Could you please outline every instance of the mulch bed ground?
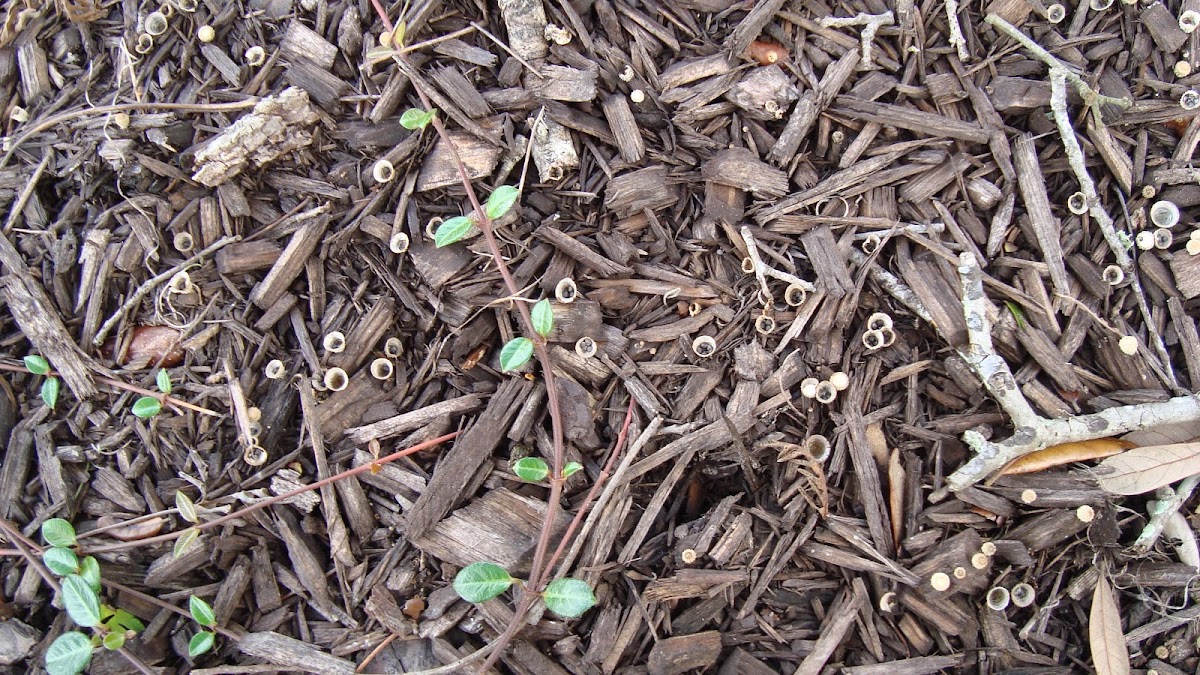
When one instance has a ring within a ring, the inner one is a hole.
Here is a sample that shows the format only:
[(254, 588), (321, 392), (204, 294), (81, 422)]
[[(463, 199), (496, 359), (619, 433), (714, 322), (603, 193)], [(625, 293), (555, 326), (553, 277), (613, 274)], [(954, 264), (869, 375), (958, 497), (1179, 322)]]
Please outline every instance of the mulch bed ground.
[[(1199, 256), (1192, 215), (1200, 204), (1200, 170), (1190, 166), (1200, 135), (1200, 34), (1193, 0), (1070, 3), (769, 0), (416, 2), (383, 8), (405, 30), (394, 60), (374, 0), (15, 0), (0, 11), (0, 267), (0, 437), (7, 440), (0, 467), (0, 662), (7, 673), (39, 670), (54, 638), (73, 627), (37, 562), (42, 522), (62, 517), (83, 534), (78, 549), (99, 559), (105, 602), (133, 613), (146, 627), (118, 653), (97, 649), (88, 672), (355, 672), (408, 672), (443, 667), (492, 643), (512, 621), (515, 591), (475, 606), (450, 586), (459, 568), (486, 559), (528, 577), (550, 491), (515, 476), (511, 461), (554, 454), (547, 397), (558, 397), (569, 459), (584, 467), (567, 481), (553, 544), (602, 473), (632, 404), (627, 440), (567, 551), (563, 571), (592, 585), (599, 604), (576, 620), (537, 611), (494, 666), (512, 673), (914, 673), (1197, 672), (1195, 480), (1200, 432)], [(482, 237), (435, 247), (437, 224), (471, 212), (447, 138), (400, 123), (421, 92), (432, 100), (478, 193), (519, 185), (519, 203), (494, 226), (520, 298), (512, 298)], [(209, 528), (181, 551), (177, 492), (191, 498), (201, 523), (456, 430), (455, 439)], [(502, 373), (500, 348), (523, 331), (514, 303), (552, 299), (554, 393), (536, 363)], [(214, 651), (189, 659), (188, 596), (209, 600), (220, 628)], [(22, 358), (43, 355), (62, 389), (52, 410)], [(998, 473), (1008, 460), (1046, 447), (1033, 471)], [(1131, 445), (1144, 446), (1137, 467), (1098, 461)]]

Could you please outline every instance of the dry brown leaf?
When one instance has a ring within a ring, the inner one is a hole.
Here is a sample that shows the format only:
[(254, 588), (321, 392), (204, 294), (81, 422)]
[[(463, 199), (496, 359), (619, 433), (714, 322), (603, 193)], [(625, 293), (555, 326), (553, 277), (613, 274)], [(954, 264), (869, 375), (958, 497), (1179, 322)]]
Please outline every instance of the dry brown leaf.
[(902, 541), (902, 537), (904, 518), (904, 504), (906, 477), (906, 473), (901, 463), (899, 449), (893, 449), (888, 461), (889, 507), (893, 538), (894, 543)]
[(1200, 473), (1200, 443), (1184, 443), (1179, 444), (1142, 447), (1129, 450), (1105, 460), (1098, 465), (1097, 476), (1100, 488), (1114, 494), (1125, 495), (1141, 494), (1183, 479), (1191, 475)]
[(865, 431), (865, 437), (868, 446), (879, 468), (882, 470), (886, 469), (888, 458), (890, 453), (884, 432), (883, 432), (881, 423), (876, 422), (866, 426)]
[(998, 475), (1009, 475), (1031, 473), (1076, 462), (1099, 459), (1111, 456), (1138, 445), (1127, 440), (1112, 438), (1101, 438), (1087, 441), (1065, 443), (1049, 447), (1023, 456), (1014, 460), (1001, 469)]
[(1119, 608), (1112, 588), (1102, 573), (1093, 594), (1089, 620), (1089, 643), (1092, 654), (1094, 667), (1098, 675), (1128, 675), (1130, 671), (1130, 663), (1122, 629)]
[(1191, 442), (1200, 438), (1200, 423), (1194, 422), (1183, 422), (1160, 425), (1144, 429), (1135, 430), (1124, 435), (1120, 438), (1132, 442), (1135, 447), (1142, 446), (1165, 445)]

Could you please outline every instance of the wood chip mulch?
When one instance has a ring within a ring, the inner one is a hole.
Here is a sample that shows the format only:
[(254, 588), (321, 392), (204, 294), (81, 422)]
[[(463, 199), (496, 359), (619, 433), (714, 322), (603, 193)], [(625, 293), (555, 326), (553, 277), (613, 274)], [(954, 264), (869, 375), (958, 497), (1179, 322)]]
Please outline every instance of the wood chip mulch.
[[(498, 673), (1059, 673), (1092, 669), (1100, 649), (1142, 672), (1198, 672), (1197, 571), (1166, 538), (1144, 551), (1131, 546), (1147, 522), (1148, 495), (1120, 497), (1098, 486), (1092, 460), (960, 486), (946, 481), (974, 455), (963, 433), (1005, 440), (1015, 427), (959, 350), (970, 349), (960, 255), (979, 266), (996, 350), (1036, 415), (1049, 420), (1185, 397), (1200, 386), (1200, 257), (1191, 254), (1200, 178), (1191, 158), (1200, 138), (1200, 34), (1180, 27), (1194, 0), (1071, 3), (766, 0), (421, 2), (384, 7), (405, 26), (405, 67), (377, 55), (383, 25), (372, 0), (17, 0), (0, 9), (0, 304), (0, 440), (0, 517), (35, 541), (46, 518), (66, 518), (81, 532), (153, 514), (132, 526), (80, 541), (101, 560), (105, 601), (136, 614), (147, 626), (125, 649), (153, 673), (355, 672), (411, 672), (448, 665), (492, 642), (512, 618), (512, 593), (478, 606), (461, 601), (449, 584), (460, 567), (486, 559), (527, 575), (549, 492), (516, 479), (509, 461), (551, 452), (546, 388), (535, 366), (502, 375), (499, 350), (521, 327), (482, 239), (436, 249), (430, 227), (469, 210), (450, 149), (433, 133), (400, 125), (419, 88), (431, 96), (478, 191), (523, 184), (517, 210), (496, 224), (505, 255), (525, 299), (554, 298), (573, 282), (577, 296), (555, 301), (550, 346), (571, 459), (586, 468), (567, 483), (562, 529), (607, 460), (632, 398), (631, 444), (566, 559), (595, 588), (599, 606), (574, 621), (539, 615), (500, 657)], [(0, 669), (35, 672), (54, 637), (73, 627), (36, 570), (3, 534), (0, 582)], [(182, 490), (208, 519), (455, 430), (456, 440), (217, 527), (176, 557), (172, 542), (126, 544), (188, 527), (173, 509)], [(1100, 202), (1085, 204), (1055, 116), (1048, 64), (987, 17), (1011, 24), (1069, 72), (1066, 111)], [(193, 622), (161, 605), (185, 607), (192, 593), (210, 600), (223, 631), (212, 653), (188, 659)], [(148, 420), (133, 416), (134, 385), (153, 392), (160, 366), (171, 375), (173, 403)], [(64, 385), (52, 411), (20, 360), (45, 355)], [(1119, 640), (1103, 642), (1093, 607), (1098, 584), (1120, 607)], [(986, 594), (1029, 584), (1032, 601), (991, 610)], [(98, 649), (89, 673), (132, 672), (125, 656)], [(1159, 200), (1179, 207), (1178, 224), (1156, 229), (1147, 212)], [(1179, 509), (1195, 538), (1197, 502), (1186, 493)], [(167, 31), (150, 36), (150, 13), (166, 15)], [(1111, 218), (1119, 239), (1106, 239), (1097, 208)], [(1113, 269), (1117, 240), (1134, 262)], [(379, 180), (377, 161), (390, 161), (395, 178)]]

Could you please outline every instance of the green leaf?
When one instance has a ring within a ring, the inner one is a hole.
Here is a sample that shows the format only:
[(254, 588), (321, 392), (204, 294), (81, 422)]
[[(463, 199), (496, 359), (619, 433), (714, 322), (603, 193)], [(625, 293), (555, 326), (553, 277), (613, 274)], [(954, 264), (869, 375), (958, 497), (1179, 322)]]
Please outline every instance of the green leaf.
[(407, 129), (412, 130), (424, 129), (433, 119), (437, 111), (436, 107), (429, 111), (414, 108), (410, 108), (401, 115), (400, 122), (401, 126)]
[(481, 603), (498, 596), (509, 588), (516, 581), (504, 569), (495, 563), (487, 562), (477, 562), (462, 569), (455, 578), (453, 584), (454, 589), (463, 599), (473, 603)]
[(101, 586), (101, 576), (99, 563), (94, 556), (87, 556), (80, 561), (78, 574), (87, 581), (94, 590), (99, 593)]
[(162, 408), (162, 404), (157, 398), (150, 396), (144, 396), (137, 399), (132, 406), (132, 411), (134, 415), (145, 420), (158, 414)]
[(578, 462), (568, 462), (563, 469), (563, 477), (567, 478), (580, 471), (584, 468), (583, 465)]
[(535, 304), (531, 312), (531, 321), (534, 329), (537, 334), (544, 338), (549, 335), (553, 327), (553, 312), (551, 304), (548, 299), (542, 299)]
[(173, 548), (173, 557), (177, 558), (183, 555), (186, 550), (193, 544), (200, 534), (200, 530), (194, 526), (184, 531), (183, 533), (176, 541)]
[(1026, 322), (1024, 312), (1019, 305), (1011, 301), (1006, 300), (1004, 303), (1006, 307), (1013, 315), (1019, 329), (1024, 329), (1026, 326)]
[(543, 593), (543, 599), (548, 609), (565, 618), (572, 618), (580, 616), (596, 604), (596, 598), (590, 586), (585, 581), (569, 578), (555, 580), (548, 585)]
[(39, 355), (28, 355), (23, 358), (24, 365), (32, 374), (39, 375), (46, 375), (50, 369), (48, 361), (43, 357)]
[(181, 491), (177, 491), (175, 497), (175, 503), (176, 507), (179, 512), (181, 517), (185, 520), (192, 523), (198, 523), (199, 519), (193, 502), (186, 494)]
[(376, 46), (368, 51), (364, 58), (367, 63), (373, 65), (393, 58), (396, 54), (395, 50), (387, 46)]
[(485, 212), (490, 220), (495, 220), (501, 218), (511, 210), (519, 198), (520, 194), (519, 190), (515, 187), (507, 185), (502, 185), (494, 190), (489, 197), (485, 206)]
[(201, 625), (205, 627), (212, 627), (216, 623), (214, 610), (206, 601), (196, 595), (191, 595), (189, 599), (189, 610), (194, 620)]
[(508, 342), (502, 349), (500, 356), (500, 363), (502, 372), (508, 372), (516, 369), (522, 366), (530, 360), (534, 350), (533, 342), (529, 339), (524, 337), (518, 337)]
[(73, 621), (82, 627), (94, 627), (100, 624), (100, 604), (98, 594), (87, 581), (77, 574), (69, 574), (63, 578), (62, 587), (63, 603), (68, 614)]
[(76, 536), (75, 531), (71, 523), (65, 519), (57, 518), (53, 518), (44, 522), (41, 528), (41, 533), (45, 541), (52, 546), (67, 547), (75, 546), (76, 541)]
[(76, 554), (71, 549), (62, 547), (50, 547), (45, 550), (42, 555), (42, 559), (47, 568), (56, 575), (60, 576), (64, 576), (77, 573), (79, 569), (79, 562)]
[(435, 231), (435, 247), (440, 248), (455, 243), (463, 239), (473, 226), (472, 220), (465, 216), (456, 216), (441, 223)]
[(40, 395), (43, 401), (47, 407), (54, 409), (59, 397), (61, 387), (60, 380), (55, 377), (49, 377), (44, 380), (41, 386)]
[(106, 649), (114, 651), (119, 649), (124, 646), (126, 640), (124, 632), (118, 632), (115, 631), (105, 634), (102, 640), (102, 644)]
[(545, 479), (549, 473), (549, 468), (547, 464), (543, 459), (535, 457), (525, 457), (514, 463), (512, 467), (514, 473), (522, 480), (528, 482), (539, 482)]
[(169, 373), (164, 369), (160, 369), (156, 375), (156, 384), (158, 389), (165, 394), (170, 394), (172, 390), (172, 384)]
[(189, 657), (195, 658), (211, 650), (214, 645), (215, 639), (214, 633), (209, 631), (201, 631), (193, 636), (188, 645)]
[(118, 608), (111, 610), (113, 614), (102, 623), (111, 630), (123, 632), (130, 631), (137, 633), (143, 631), (145, 628), (144, 624), (135, 616), (126, 610)]
[(62, 634), (48, 648), (45, 655), (45, 663), (47, 672), (51, 675), (76, 675), (83, 672), (90, 660), (93, 649), (91, 641), (86, 634), (76, 631), (70, 631)]

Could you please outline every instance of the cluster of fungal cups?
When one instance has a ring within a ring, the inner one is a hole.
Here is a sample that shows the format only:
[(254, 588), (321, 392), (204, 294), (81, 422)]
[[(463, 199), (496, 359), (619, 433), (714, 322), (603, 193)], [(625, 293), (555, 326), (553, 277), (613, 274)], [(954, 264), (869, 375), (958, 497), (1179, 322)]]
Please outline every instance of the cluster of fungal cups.
[(849, 378), (846, 372), (839, 371), (831, 374), (828, 380), (819, 380), (813, 376), (803, 380), (800, 385), (800, 394), (806, 398), (814, 399), (818, 402), (826, 405), (832, 403), (840, 392), (849, 387)]
[(153, 51), (157, 39), (168, 31), (170, 24), (170, 19), (174, 16), (176, 8), (185, 13), (189, 14), (195, 12), (198, 6), (198, 0), (168, 0), (160, 5), (158, 10), (148, 13), (142, 21), (141, 30), (135, 40), (134, 49), (138, 54), (145, 55)]
[(891, 346), (895, 341), (896, 335), (893, 329), (892, 319), (887, 313), (877, 312), (869, 316), (866, 323), (866, 329), (862, 336), (863, 345), (868, 351), (873, 352)]
[[(402, 354), (403, 348), (399, 337), (389, 337), (385, 343), (384, 356), (372, 360), (368, 367), (372, 377), (382, 382), (391, 378), (394, 372), (394, 362)], [(346, 371), (339, 367), (329, 367), (319, 376), (314, 375), (312, 382), (313, 388), (319, 391), (342, 391), (348, 386), (350, 377)], [(322, 347), (327, 354), (336, 354), (344, 351), (346, 344), (345, 335), (339, 331), (333, 331), (323, 336)], [(286, 365), (280, 359), (272, 359), (266, 366), (264, 374), (268, 379), (280, 379), (288, 375)]]

